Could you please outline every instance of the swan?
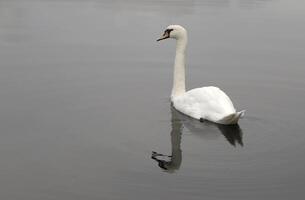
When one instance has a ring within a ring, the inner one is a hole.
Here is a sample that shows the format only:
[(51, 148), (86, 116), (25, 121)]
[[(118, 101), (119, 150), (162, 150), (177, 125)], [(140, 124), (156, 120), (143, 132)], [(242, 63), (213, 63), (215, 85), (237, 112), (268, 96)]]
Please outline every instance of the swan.
[(166, 29), (161, 37), (157, 41), (164, 40), (170, 38), (176, 39), (176, 53), (174, 65), (174, 71), (173, 86), (171, 96), (171, 101), (174, 108), (184, 114), (201, 121), (207, 120), (215, 123), (227, 125), (233, 124), (237, 124), (239, 119), (243, 116), (245, 111), (236, 112), (236, 111), (230, 98), (220, 89), (218, 87), (210, 86), (192, 89), (186, 92), (185, 85), (185, 54), (187, 43), (187, 32), (185, 28), (179, 25), (169, 25)]

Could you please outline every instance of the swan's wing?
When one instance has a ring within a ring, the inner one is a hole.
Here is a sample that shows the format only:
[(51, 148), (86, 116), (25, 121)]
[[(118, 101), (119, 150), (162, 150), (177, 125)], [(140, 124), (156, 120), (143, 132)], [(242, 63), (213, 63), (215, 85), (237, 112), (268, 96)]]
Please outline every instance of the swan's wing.
[(175, 108), (184, 113), (194, 118), (198, 119), (203, 118), (212, 121), (216, 121), (228, 115), (236, 112), (236, 111), (231, 100), (223, 91), (216, 87), (211, 86), (209, 87), (205, 87), (193, 89), (175, 98), (174, 103)]

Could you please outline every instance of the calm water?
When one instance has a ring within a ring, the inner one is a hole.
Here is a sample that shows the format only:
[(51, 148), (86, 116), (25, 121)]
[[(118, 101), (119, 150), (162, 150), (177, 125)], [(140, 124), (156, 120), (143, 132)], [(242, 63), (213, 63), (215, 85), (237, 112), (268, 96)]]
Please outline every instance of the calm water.
[[(0, 0), (0, 176), (0, 199), (11, 200), (49, 200), (152, 199), (207, 199), (211, 200), (234, 199), (246, 200), (251, 199), (300, 199), (304, 196), (305, 174), (305, 111), (305, 0), (195, 0), (139, 1), (65, 0), (61, 1), (41, 0)], [(172, 69), (174, 57), (174, 41), (155, 42), (166, 26), (173, 23), (183, 24), (189, 31), (187, 78), (188, 88), (211, 85), (218, 86), (228, 93), (238, 110), (246, 109), (246, 117), (240, 121), (239, 126), (225, 127), (207, 123), (199, 123), (171, 109), (169, 99), (172, 83)]]

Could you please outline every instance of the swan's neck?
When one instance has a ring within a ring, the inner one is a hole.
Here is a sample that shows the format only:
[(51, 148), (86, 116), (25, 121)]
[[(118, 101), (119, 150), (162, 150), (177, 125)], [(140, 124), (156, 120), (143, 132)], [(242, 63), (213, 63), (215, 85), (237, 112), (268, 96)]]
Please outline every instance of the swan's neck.
[(185, 54), (187, 42), (187, 37), (185, 34), (185, 37), (179, 38), (177, 41), (176, 48), (176, 52), (174, 68), (173, 87), (171, 97), (172, 98), (176, 96), (178, 96), (184, 93), (185, 93), (186, 89), (185, 88)]

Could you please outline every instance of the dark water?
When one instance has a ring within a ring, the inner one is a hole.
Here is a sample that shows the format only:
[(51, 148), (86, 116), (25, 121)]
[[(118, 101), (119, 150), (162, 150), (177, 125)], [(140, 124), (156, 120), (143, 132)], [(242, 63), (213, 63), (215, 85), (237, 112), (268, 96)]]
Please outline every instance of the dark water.
[[(305, 2), (301, 0), (263, 0), (145, 1), (55, 0), (0, 0), (0, 199), (10, 200), (107, 199), (274, 199), (300, 199), (304, 196), (305, 174), (305, 108)], [(211, 85), (218, 86), (228, 93), (238, 110), (246, 109), (246, 117), (240, 121), (239, 126), (229, 127), (217, 126), (210, 123), (199, 123), (171, 110), (169, 99), (172, 83), (172, 71), (175, 41), (154, 42), (166, 26), (173, 23), (182, 24), (189, 30), (187, 77), (188, 88)]]

